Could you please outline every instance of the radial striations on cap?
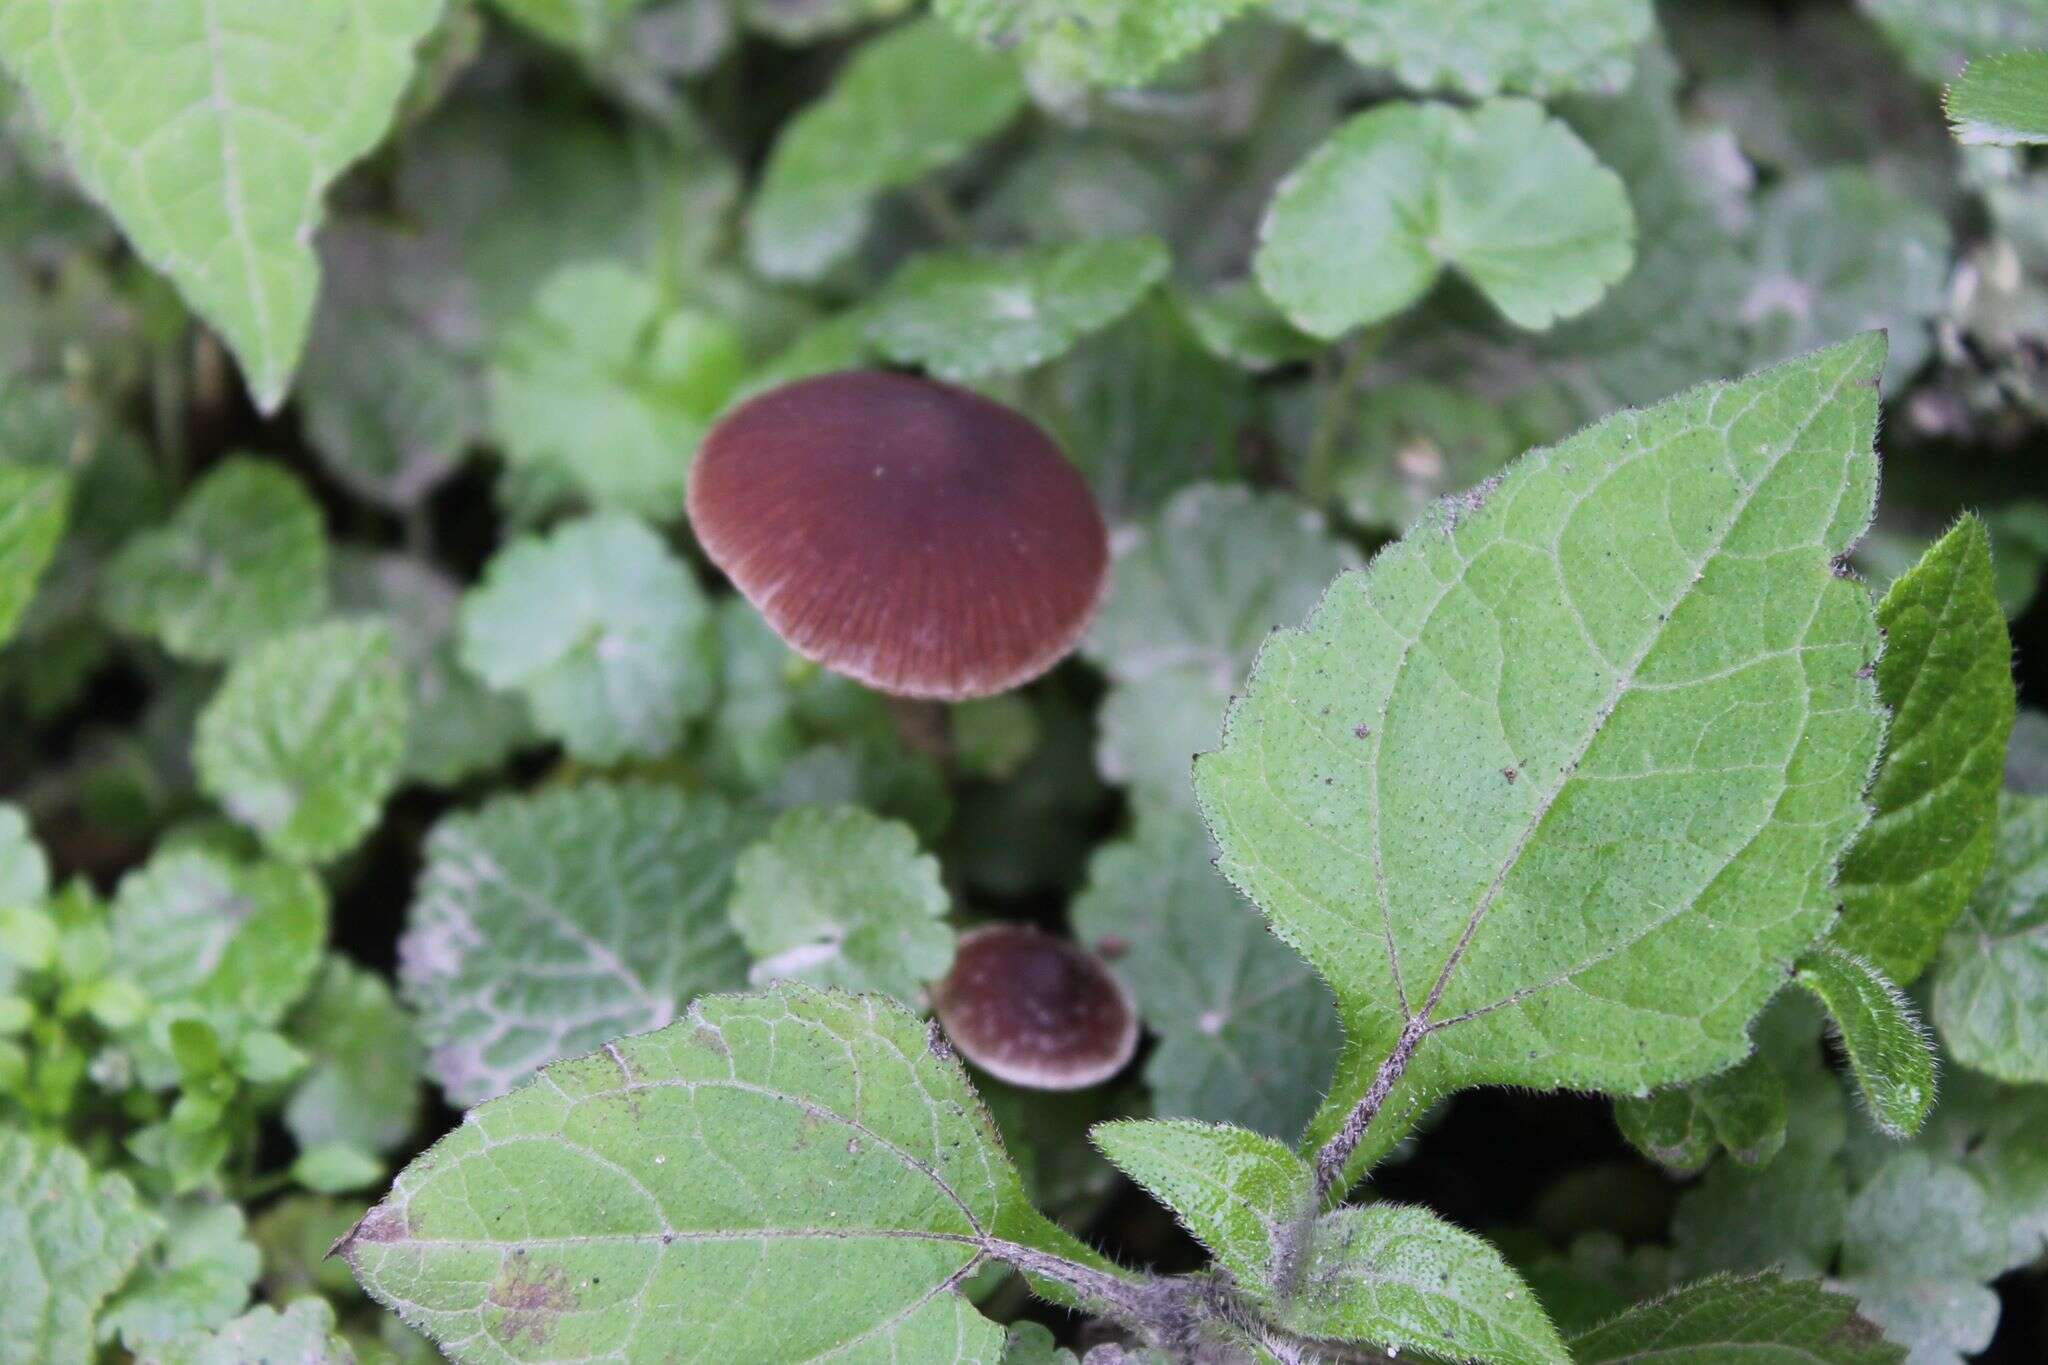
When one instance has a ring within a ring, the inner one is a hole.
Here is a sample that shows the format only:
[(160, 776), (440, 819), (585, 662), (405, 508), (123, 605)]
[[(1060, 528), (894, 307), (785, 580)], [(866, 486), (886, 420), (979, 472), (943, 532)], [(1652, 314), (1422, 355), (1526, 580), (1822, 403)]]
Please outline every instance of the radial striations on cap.
[(792, 382), (750, 399), (720, 421), (701, 446), (690, 471), (689, 515), (702, 547), (784, 640), (804, 656), (886, 693), (952, 700), (1000, 693), (1044, 673), (1074, 647), (1103, 595), (1108, 559), (1106, 527), (1086, 482), (1041, 429), (1008, 407), (953, 386), (890, 372), (845, 372)]
[(975, 929), (960, 937), (951, 969), (933, 988), (933, 1011), (960, 1053), (993, 1076), (1015, 1085), (1044, 1090), (1077, 1089), (1104, 1081), (1128, 1064), (1137, 1048), (1138, 1026), (1135, 1004), (1115, 974), (1098, 958), (1072, 942), (1023, 925), (996, 924)]

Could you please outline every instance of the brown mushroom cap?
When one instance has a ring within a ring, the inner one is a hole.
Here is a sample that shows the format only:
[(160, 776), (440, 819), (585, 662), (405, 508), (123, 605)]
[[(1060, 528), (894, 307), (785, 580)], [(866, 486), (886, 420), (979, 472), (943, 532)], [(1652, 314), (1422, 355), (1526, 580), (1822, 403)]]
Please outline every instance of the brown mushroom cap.
[(1087, 484), (1045, 433), (1019, 413), (964, 389), (887, 372), (845, 372), (796, 381), (754, 397), (724, 417), (704, 440), (689, 472), (689, 516), (703, 548), (782, 638), (803, 656), (885, 693), (951, 700), (1001, 693), (1040, 675), (1075, 647), (1104, 591), (1108, 554), (1106, 528)]
[(1139, 1034), (1135, 1005), (1121, 982), (1101, 960), (1070, 941), (1026, 926), (1000, 924), (976, 928), (960, 937), (950, 972), (933, 988), (933, 1010), (957, 1049), (982, 1069), (1010, 1084), (1042, 1090), (1080, 1089), (1108, 1079), (1132, 1060)]

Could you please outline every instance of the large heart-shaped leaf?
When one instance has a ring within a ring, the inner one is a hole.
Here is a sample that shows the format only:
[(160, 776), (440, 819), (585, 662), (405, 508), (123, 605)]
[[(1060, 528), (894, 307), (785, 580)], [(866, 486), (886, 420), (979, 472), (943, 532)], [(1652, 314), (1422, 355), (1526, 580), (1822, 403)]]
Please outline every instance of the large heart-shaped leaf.
[(1311, 1138), (1325, 1140), (1353, 1119), (1336, 1157), (1362, 1137), (1377, 1152), (1434, 1097), (1464, 1084), (1503, 1083), (1633, 1091), (1729, 1067), (1748, 1053), (1747, 1024), (1834, 914), (1833, 864), (1868, 816), (1861, 800), (1883, 724), (1870, 669), (1879, 646), (1867, 592), (1838, 569), (1873, 513), (1880, 336), (1872, 334), (1732, 384), (1706, 386), (1645, 411), (1622, 413), (1515, 464), (1500, 481), (1453, 500), (1363, 572), (1340, 578), (1303, 629), (1279, 633), (1264, 649), (1217, 752), (1197, 761), (1196, 786), (1223, 853), (1220, 865), (1334, 987), (1350, 1037), (1345, 1060)]

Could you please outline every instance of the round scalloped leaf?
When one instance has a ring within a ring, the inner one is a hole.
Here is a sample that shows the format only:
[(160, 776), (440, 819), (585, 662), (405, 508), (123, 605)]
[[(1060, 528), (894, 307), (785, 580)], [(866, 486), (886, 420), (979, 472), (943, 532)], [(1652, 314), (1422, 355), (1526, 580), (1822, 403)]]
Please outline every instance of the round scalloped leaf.
[(328, 550), (320, 510), (298, 480), (280, 467), (245, 455), (223, 461), (193, 486), (167, 523), (132, 536), (107, 567), (102, 589), (104, 611), (118, 628), (154, 637), (172, 655), (201, 662), (227, 659), (253, 643), (316, 618), (326, 606)]
[(193, 758), (201, 786), (238, 821), (255, 831), (271, 851), (289, 860), (320, 864), (352, 849), (374, 825), (398, 778), (406, 743), (407, 709), (388, 625), (376, 620), (327, 622), (266, 641), (238, 658), (199, 720)]
[(1326, 42), (1338, 44), (1361, 66), (1390, 68), (1401, 83), (1418, 90), (1451, 89), (1480, 98), (1511, 90), (1543, 97), (1575, 90), (1614, 95), (1628, 86), (1638, 51), (1655, 27), (1651, 0), (1547, 0), (1540, 4), (1501, 4), (1493, 0), (1274, 0), (1276, 14)]
[(603, 514), (561, 525), (546, 537), (528, 536), (511, 541), (491, 559), (480, 585), (467, 594), (459, 612), (460, 654), (463, 664), (492, 688), (519, 693), (528, 702), (537, 726), (579, 757), (606, 764), (634, 755), (656, 757), (678, 742), (684, 721), (709, 707), (714, 691), (710, 614), (700, 587), (666, 544), (647, 527), (619, 514)]
[(1030, 369), (1065, 352), (1085, 335), (1103, 328), (1129, 312), (1167, 272), (1170, 262), (1164, 243), (1151, 236), (1102, 239), (993, 255), (930, 253), (910, 261), (872, 301), (866, 335), (890, 360), (919, 365), (940, 378), (966, 380)]
[(1344, 123), (1282, 182), (1263, 221), (1254, 267), (1261, 286), (1297, 327), (1329, 339), (1402, 311), (1423, 297), (1446, 268), (1455, 268), (1519, 328), (1539, 330), (1590, 309), (1633, 265), (1635, 223), (1625, 188), (1568, 126), (1529, 101), (1503, 99), (1470, 108), (1393, 101)]
[(402, 989), (430, 1051), (429, 1069), (455, 1103), (469, 1104), (501, 1093), (527, 1078), (536, 1067), (624, 1034), (657, 1028), (673, 1020), (692, 996), (741, 984), (747, 960), (724, 915), (733, 864), (748, 831), (721, 800), (658, 787), (594, 784), (493, 801), (475, 813), (448, 816), (428, 836), (425, 867), (400, 945)]
[(124, 1280), (162, 1229), (162, 1221), (141, 1206), (129, 1181), (121, 1175), (95, 1175), (77, 1152), (57, 1142), (34, 1138), (12, 1129), (0, 1129), (0, 1270), (8, 1289), (0, 1299), (0, 1358), (44, 1365), (86, 1365), (95, 1358), (94, 1317), (100, 1305)]

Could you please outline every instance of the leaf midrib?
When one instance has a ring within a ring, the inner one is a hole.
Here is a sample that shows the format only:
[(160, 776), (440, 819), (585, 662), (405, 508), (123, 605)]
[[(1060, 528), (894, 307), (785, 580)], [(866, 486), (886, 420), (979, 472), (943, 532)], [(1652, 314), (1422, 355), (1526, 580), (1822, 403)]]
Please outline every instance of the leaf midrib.
[[(1758, 476), (1745, 487), (1727, 523), (1708, 548), (1692, 562), (1692, 571), (1677, 597), (1663, 611), (1663, 627), (1652, 631), (1641, 649), (1618, 672), (1616, 684), (1600, 706), (1593, 711), (1588, 728), (1555, 785), (1543, 795), (1468, 918), (1466, 926), (1439, 973), (1420, 1011), (1410, 1011), (1403, 991), (1402, 1011), (1405, 1025), (1420, 1027), (1424, 1034), (1485, 1012), (1471, 1011), (1441, 1025), (1430, 1021), (1465, 953), (1516, 866), (1606, 726), (1620, 702), (1633, 685), (1642, 666), (1668, 634), (1671, 621), (1704, 580), (1704, 569), (1719, 556), (1754, 504), (1756, 498), (1850, 380), (1850, 372), (1845, 370), (1828, 388)], [(1726, 432), (1772, 393), (1765, 389), (1720, 425), (1726, 452)], [(1634, 459), (1616, 463), (1601, 475), (1601, 482), (1649, 455), (1647, 449)], [(1382, 861), (1377, 799), (1373, 851), (1376, 874)], [(1398, 948), (1389, 928), (1390, 970), (1399, 982)], [(1373, 752), (1374, 787), (1379, 788), (1381, 744)], [(1382, 914), (1390, 916), (1383, 883)], [(1448, 599), (1455, 582), (1439, 598), (1436, 606)], [(1554, 985), (1573, 973), (1563, 973), (1547, 984)], [(1410, 645), (1397, 669), (1406, 665)], [(1390, 682), (1389, 703), (1395, 690)]]

